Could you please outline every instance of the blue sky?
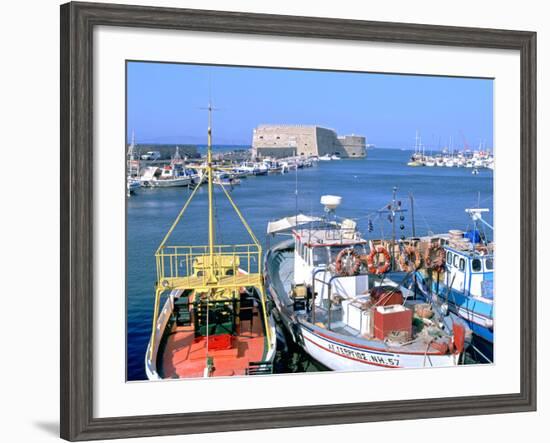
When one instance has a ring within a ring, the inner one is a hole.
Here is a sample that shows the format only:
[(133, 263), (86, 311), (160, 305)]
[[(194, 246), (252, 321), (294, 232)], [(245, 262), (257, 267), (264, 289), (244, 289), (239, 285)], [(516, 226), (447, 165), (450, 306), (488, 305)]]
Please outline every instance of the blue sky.
[(490, 148), (493, 144), (493, 80), (419, 76), (276, 69), (157, 63), (129, 62), (127, 74), (127, 94), (128, 140), (133, 129), (138, 143), (178, 143), (205, 144), (206, 138), (207, 114), (202, 108), (206, 106), (211, 94), (213, 105), (220, 109), (214, 113), (213, 144), (251, 144), (252, 129), (262, 123), (285, 124), (315, 124), (334, 129), (339, 135), (352, 134), (366, 135), (368, 142), (381, 147), (407, 148), (414, 146), (415, 132), (419, 131), (423, 143), (430, 148), (445, 147), (452, 135), (454, 148), (475, 147), (482, 141)]

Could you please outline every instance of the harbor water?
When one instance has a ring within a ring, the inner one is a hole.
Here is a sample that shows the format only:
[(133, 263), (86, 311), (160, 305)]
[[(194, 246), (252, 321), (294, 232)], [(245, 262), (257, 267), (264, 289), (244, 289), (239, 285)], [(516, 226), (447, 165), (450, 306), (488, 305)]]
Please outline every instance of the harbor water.
[[(343, 202), (336, 215), (357, 220), (359, 230), (368, 238), (392, 238), (392, 224), (384, 213), (378, 212), (391, 201), (393, 187), (397, 187), (397, 197), (406, 211), (403, 220), (397, 222), (396, 235), (413, 235), (413, 221), (409, 198), (410, 193), (414, 198), (414, 226), (416, 236), (471, 227), (471, 221), (465, 212), (465, 208), (480, 207), (490, 208), (491, 212), (484, 218), (492, 225), (493, 191), (493, 170), (482, 169), (475, 176), (469, 168), (427, 167), (408, 167), (406, 164), (412, 152), (393, 149), (375, 149), (370, 151), (367, 159), (318, 162), (315, 167), (301, 169), (290, 173), (245, 178), (231, 190), (232, 196), (264, 248), (278, 240), (265, 236), (268, 221), (299, 213), (321, 215), (323, 210), (319, 202), (321, 195), (330, 194), (342, 196)], [(127, 381), (145, 380), (144, 357), (151, 329), (156, 271), (154, 253), (191, 192), (188, 188), (139, 189), (127, 202)], [(170, 240), (169, 244), (207, 244), (207, 190), (202, 186)], [(216, 242), (222, 244), (248, 243), (249, 239), (228, 202), (218, 189), (215, 194), (216, 212), (215, 222)], [(274, 372), (296, 372), (322, 370), (318, 365), (289, 343), (288, 351), (278, 352)], [(367, 232), (370, 224), (373, 232)]]

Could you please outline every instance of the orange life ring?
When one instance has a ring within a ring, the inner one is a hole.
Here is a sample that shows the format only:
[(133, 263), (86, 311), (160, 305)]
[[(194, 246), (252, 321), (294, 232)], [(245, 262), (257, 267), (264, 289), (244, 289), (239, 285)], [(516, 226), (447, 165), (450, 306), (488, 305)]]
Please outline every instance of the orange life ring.
[[(370, 251), (367, 257), (367, 266), (369, 273), (375, 274), (379, 275), (388, 272), (391, 266), (391, 257), (387, 249), (380, 245), (378, 245)], [(384, 261), (379, 260), (382, 254)]]
[(440, 246), (435, 244), (427, 248), (424, 257), (424, 263), (426, 268), (439, 273), (444, 271), (446, 259), (444, 249)]
[[(359, 272), (361, 264), (362, 263), (359, 254), (352, 248), (347, 248), (341, 250), (338, 254), (335, 263), (335, 270), (338, 275), (346, 276), (350, 276), (357, 275)], [(348, 260), (353, 258), (353, 262), (350, 266)], [(346, 263), (344, 263), (344, 259), (346, 259)]]
[(399, 261), (401, 268), (404, 272), (410, 272), (415, 271), (420, 268), (422, 262), (422, 258), (420, 253), (417, 248), (411, 245), (406, 245), (404, 248), (402, 253), (400, 254)]

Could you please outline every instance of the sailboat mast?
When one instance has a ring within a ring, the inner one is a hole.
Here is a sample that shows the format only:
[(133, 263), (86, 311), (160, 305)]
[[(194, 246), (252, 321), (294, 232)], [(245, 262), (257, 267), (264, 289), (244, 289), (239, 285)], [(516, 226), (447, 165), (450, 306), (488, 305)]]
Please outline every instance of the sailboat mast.
[(213, 190), (213, 178), (212, 155), (212, 107), (209, 101), (208, 110), (208, 135), (207, 158), (206, 170), (208, 175), (208, 203), (209, 207), (208, 211), (208, 228), (210, 264), (210, 278), (215, 280), (214, 269), (214, 237), (215, 239), (214, 225)]

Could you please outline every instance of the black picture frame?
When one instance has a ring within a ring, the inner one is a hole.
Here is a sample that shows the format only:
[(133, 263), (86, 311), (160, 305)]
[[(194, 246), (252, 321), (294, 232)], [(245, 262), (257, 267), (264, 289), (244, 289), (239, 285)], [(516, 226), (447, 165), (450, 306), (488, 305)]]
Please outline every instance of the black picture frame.
[[(61, 147), (61, 275), (61, 353), (61, 437), (70, 441), (275, 428), (468, 415), (536, 411), (536, 33), (531, 32), (305, 17), (89, 3), (68, 3), (61, 6), (61, 113), (60, 117)], [(519, 51), (521, 68), (521, 144), (520, 148), (521, 224), (521, 254), (519, 258), (521, 283), (520, 302), (521, 334), (520, 343), (521, 388), (519, 394), (509, 394), (312, 406), (267, 409), (103, 418), (93, 418), (93, 166), (92, 121), (93, 117), (92, 80), (93, 28), (100, 25), (127, 27), (221, 32), (314, 38), (455, 46), (461, 47), (510, 49)]]

